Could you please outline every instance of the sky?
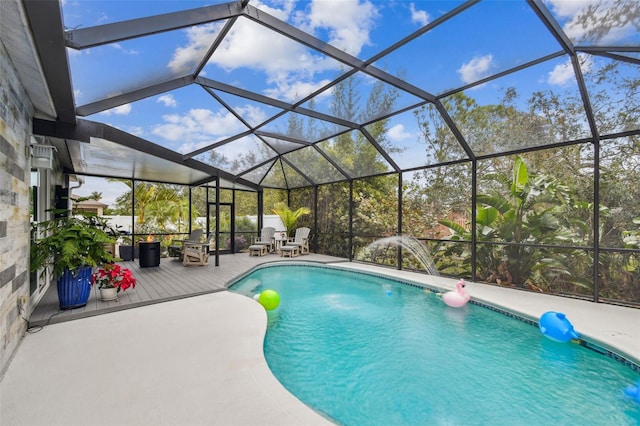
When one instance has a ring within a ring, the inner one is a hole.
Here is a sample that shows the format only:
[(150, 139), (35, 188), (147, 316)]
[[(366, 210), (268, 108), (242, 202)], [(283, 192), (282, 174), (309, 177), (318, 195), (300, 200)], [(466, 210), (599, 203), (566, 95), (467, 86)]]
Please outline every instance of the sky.
[[(375, 66), (430, 93), (438, 95), (560, 50), (560, 46), (524, 1), (491, 0), (482, 2), (404, 46), (375, 61)], [(200, 76), (249, 90), (285, 102), (297, 102), (345, 71), (345, 66), (332, 58), (294, 42), (247, 19), (240, 18), (204, 67)], [(368, 60), (462, 3), (458, 1), (269, 0), (253, 1), (249, 4), (312, 35), (359, 59)], [(80, 51), (68, 49), (76, 105), (82, 106), (103, 98), (125, 92), (141, 82), (154, 83), (192, 73), (225, 23), (216, 22)], [(246, 130), (247, 126), (202, 89), (192, 85), (91, 115), (87, 119), (106, 123), (178, 152), (186, 154)], [(62, 5), (66, 29), (84, 28), (157, 14), (221, 3), (217, 1), (117, 0), (63, 0)], [(514, 86), (526, 97), (536, 90), (559, 90), (578, 93), (575, 78), (568, 56), (562, 56), (537, 66), (467, 90), (480, 104), (498, 103), (506, 87)], [(610, 1), (546, 0), (546, 4), (571, 40), (583, 40), (594, 23), (582, 24), (577, 17), (589, 6), (598, 5), (593, 22), (598, 23)], [(407, 148), (406, 157), (398, 160), (410, 162), (419, 132), (411, 114), (403, 114), (391, 120), (388, 136), (393, 144)], [(250, 125), (257, 125), (276, 113), (276, 109), (224, 93), (217, 93)], [(639, 45), (640, 36), (631, 23), (625, 23), (607, 32), (598, 42), (604, 45)], [(582, 71), (587, 74), (600, 66), (598, 57), (581, 55)], [(330, 91), (316, 97), (315, 109), (328, 114)], [(399, 106), (415, 104), (416, 97), (407, 94), (398, 100)], [(371, 88), (369, 77), (362, 76), (363, 99)]]

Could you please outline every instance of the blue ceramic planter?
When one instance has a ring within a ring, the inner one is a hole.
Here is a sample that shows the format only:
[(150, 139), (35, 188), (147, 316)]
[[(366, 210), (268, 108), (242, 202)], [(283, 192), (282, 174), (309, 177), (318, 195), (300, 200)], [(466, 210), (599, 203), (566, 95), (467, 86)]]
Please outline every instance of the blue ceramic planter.
[(57, 280), (57, 286), (60, 309), (70, 309), (85, 306), (88, 300), (90, 294), (91, 288), (90, 284), (91, 280), (92, 268), (87, 266), (74, 271), (65, 270), (62, 276)]

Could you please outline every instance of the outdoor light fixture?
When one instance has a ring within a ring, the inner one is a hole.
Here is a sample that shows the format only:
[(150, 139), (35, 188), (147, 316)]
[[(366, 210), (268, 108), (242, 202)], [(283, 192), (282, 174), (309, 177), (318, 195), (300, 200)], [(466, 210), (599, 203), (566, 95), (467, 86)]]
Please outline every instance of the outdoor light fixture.
[(31, 144), (31, 158), (32, 156), (31, 166), (32, 168), (43, 169), (53, 169), (53, 152), (57, 148), (51, 145)]

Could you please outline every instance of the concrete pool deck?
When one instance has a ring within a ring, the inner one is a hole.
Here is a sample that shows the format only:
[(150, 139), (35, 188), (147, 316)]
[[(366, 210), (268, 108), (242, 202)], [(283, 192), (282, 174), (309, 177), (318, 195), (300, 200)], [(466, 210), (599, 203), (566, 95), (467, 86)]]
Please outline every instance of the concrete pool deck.
[[(262, 349), (267, 317), (262, 307), (249, 298), (226, 291), (222, 291), (51, 325), (25, 337), (0, 382), (0, 424), (9, 425), (320, 425), (332, 423), (302, 403), (285, 389), (270, 372)], [(512, 290), (472, 282), (467, 288), (473, 299), (534, 319), (547, 310), (564, 311), (579, 333), (590, 340), (612, 349), (637, 363), (640, 359), (640, 310)], [(452, 290), (455, 280), (353, 263), (342, 263), (339, 267), (379, 273)]]
[(121, 425), (314, 425), (331, 424), (288, 392), (270, 372), (264, 357), (262, 348), (267, 316), (261, 306), (247, 297), (225, 291), (141, 307), (47, 326), (39, 332), (26, 336), (0, 383), (0, 425)]

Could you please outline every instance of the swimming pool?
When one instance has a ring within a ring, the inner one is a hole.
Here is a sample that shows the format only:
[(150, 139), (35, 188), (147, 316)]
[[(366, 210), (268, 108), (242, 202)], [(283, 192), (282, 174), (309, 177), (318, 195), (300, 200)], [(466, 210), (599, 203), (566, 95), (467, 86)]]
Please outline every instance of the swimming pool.
[(552, 424), (633, 425), (640, 423), (640, 405), (623, 394), (624, 387), (638, 380), (637, 373), (622, 364), (579, 345), (555, 343), (543, 337), (537, 328), (480, 306), (468, 305), (461, 309), (448, 308), (434, 293), (381, 277), (317, 266), (297, 265), (278, 265), (258, 269), (232, 286), (230, 290), (250, 297), (269, 287), (280, 294), (281, 304), (277, 311), (269, 312), (264, 348), (268, 366), (285, 387), (302, 401), (340, 424), (351, 425), (477, 424), (508, 425)]

